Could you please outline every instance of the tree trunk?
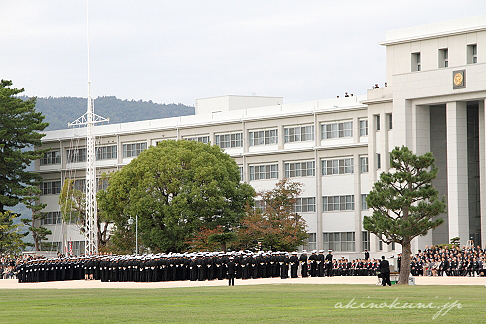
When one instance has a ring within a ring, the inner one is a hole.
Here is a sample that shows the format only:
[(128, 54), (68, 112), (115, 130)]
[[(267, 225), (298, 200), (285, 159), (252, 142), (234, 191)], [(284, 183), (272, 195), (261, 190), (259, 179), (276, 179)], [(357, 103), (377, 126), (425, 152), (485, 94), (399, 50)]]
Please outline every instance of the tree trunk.
[(402, 254), (400, 270), (398, 284), (408, 285), (408, 280), (410, 273), (411, 248), (411, 243), (410, 239), (404, 239), (402, 245)]

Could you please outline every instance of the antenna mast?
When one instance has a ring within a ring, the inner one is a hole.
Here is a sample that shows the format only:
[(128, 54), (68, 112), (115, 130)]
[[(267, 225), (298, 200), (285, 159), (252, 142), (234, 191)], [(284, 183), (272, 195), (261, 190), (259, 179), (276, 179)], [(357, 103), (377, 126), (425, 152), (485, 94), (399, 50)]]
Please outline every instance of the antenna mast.
[(94, 103), (91, 94), (90, 67), (89, 29), (88, 8), (88, 0), (87, 2), (87, 38), (88, 60), (88, 87), (87, 112), (73, 122), (68, 124), (70, 126), (79, 126), (86, 125), (86, 131), (87, 156), (86, 177), (86, 206), (85, 210), (86, 214), (85, 225), (85, 255), (93, 255), (98, 253), (98, 231), (97, 220), (96, 181), (96, 174), (95, 161), (96, 157), (95, 150), (95, 136), (93, 132), (94, 124), (101, 122), (109, 121), (109, 119), (94, 114)]

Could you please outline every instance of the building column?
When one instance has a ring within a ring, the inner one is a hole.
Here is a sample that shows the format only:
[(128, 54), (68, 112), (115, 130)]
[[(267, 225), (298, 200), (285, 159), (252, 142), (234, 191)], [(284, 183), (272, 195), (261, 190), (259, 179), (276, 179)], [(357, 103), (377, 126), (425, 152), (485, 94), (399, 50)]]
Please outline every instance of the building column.
[(355, 217), (355, 252), (358, 253), (362, 251), (362, 208), (361, 181), (360, 158), (360, 154), (353, 154), (354, 166), (354, 194), (356, 198), (355, 201), (354, 215)]
[[(409, 147), (415, 155), (422, 155), (431, 151), (430, 138), (430, 106), (425, 106), (412, 104), (412, 117), (411, 115), (412, 123), (411, 127), (412, 137), (412, 147)], [(427, 235), (418, 237), (412, 241), (412, 251), (416, 252), (424, 249), (425, 245), (432, 245), (433, 243), (432, 231), (429, 231)]]
[[(479, 110), (478, 114), (479, 118), (479, 152), (480, 174), (480, 195), (481, 235), (481, 245), (482, 247), (486, 246), (486, 173), (481, 171), (486, 170), (486, 114), (485, 103), (486, 99), (478, 101), (479, 106)], [(476, 245), (480, 243), (478, 242)]]
[(460, 244), (465, 246), (469, 237), (468, 189), (467, 156), (467, 109), (466, 102), (461, 102), (447, 102), (446, 107), (447, 137), (447, 172), (448, 194), (449, 239), (456, 237), (460, 237)]
[(322, 171), (318, 148), (320, 145), (320, 129), (318, 119), (318, 115), (314, 112), (314, 134), (315, 138), (314, 147), (315, 174), (316, 192), (316, 246), (317, 250), (323, 249), (323, 230), (322, 217), (323, 219), (322, 210)]

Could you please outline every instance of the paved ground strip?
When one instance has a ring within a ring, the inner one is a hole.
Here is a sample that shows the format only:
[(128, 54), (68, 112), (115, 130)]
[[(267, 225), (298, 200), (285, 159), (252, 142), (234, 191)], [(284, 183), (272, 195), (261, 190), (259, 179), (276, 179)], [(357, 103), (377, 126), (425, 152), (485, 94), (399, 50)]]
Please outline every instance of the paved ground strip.
[[(156, 282), (102, 282), (98, 280), (86, 281), (82, 280), (29, 283), (20, 283), (15, 279), (2, 279), (0, 282), (0, 290), (5, 289), (79, 289), (106, 288), (131, 289), (193, 287), (218, 286), (228, 286), (228, 280), (198, 281), (178, 281)], [(336, 276), (334, 277), (315, 277), (287, 279), (273, 278), (251, 279), (246, 280), (238, 279), (235, 280), (235, 285), (287, 284), (358, 284), (377, 285), (377, 277), (373, 276)], [(415, 285), (482, 285), (486, 287), (486, 277), (415, 277)]]

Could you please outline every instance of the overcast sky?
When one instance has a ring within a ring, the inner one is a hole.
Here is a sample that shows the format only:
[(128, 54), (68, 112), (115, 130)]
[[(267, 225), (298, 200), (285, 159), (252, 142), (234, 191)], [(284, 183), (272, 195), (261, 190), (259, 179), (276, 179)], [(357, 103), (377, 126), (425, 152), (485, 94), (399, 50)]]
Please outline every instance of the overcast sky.
[[(390, 0), (252, 1), (226, 0), (222, 1), (146, 0), (89, 0), (90, 75), (92, 96), (115, 96), (122, 99), (149, 100), (160, 103), (182, 103), (193, 106), (195, 99), (231, 94), (239, 95), (283, 96), (286, 103), (332, 98), (345, 93), (363, 94), (375, 83), (383, 84), (385, 80), (385, 48), (378, 43), (384, 41), (386, 30), (395, 29), (486, 14), (486, 0), (454, 0)], [(15, 87), (25, 88), (25, 94), (38, 97), (59, 96), (87, 97), (88, 64), (86, 0), (0, 0), (0, 78), (12, 80)]]

